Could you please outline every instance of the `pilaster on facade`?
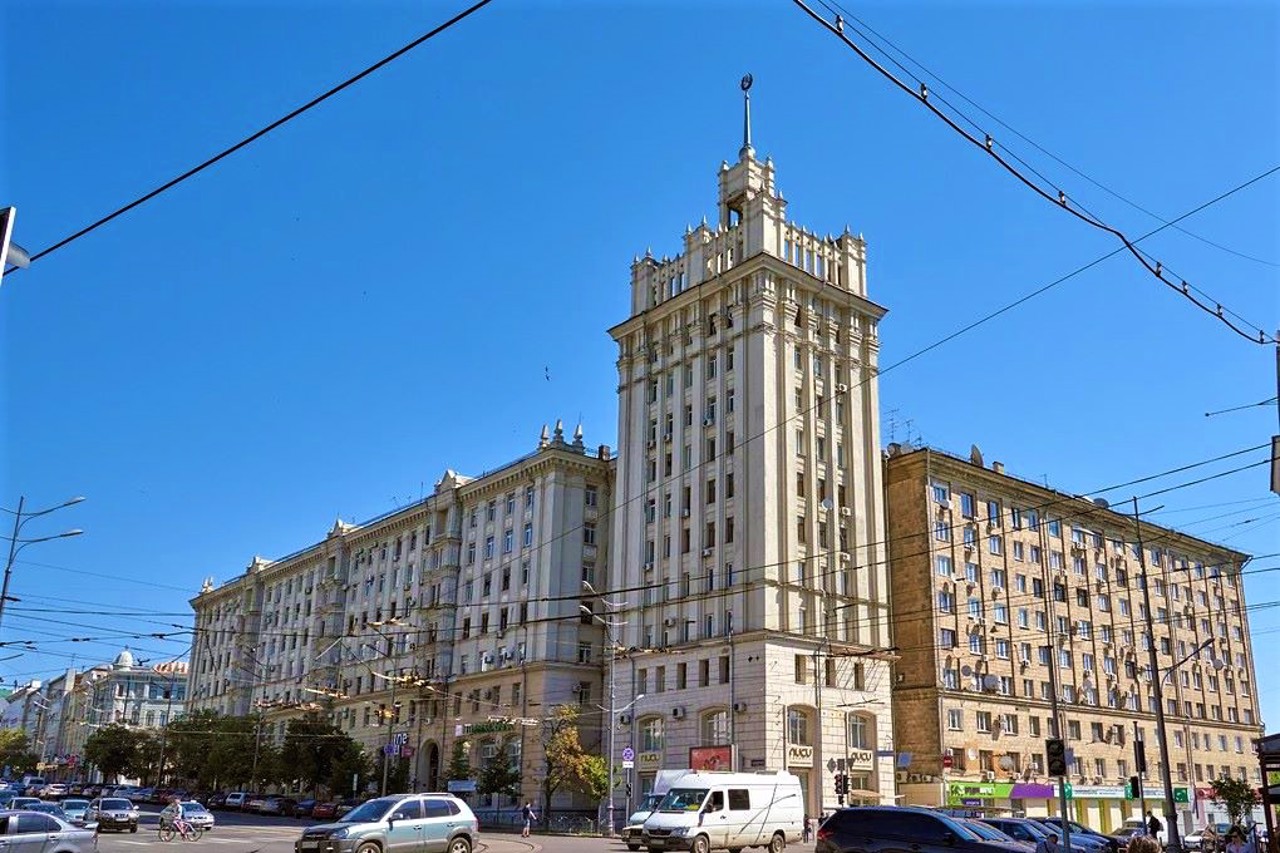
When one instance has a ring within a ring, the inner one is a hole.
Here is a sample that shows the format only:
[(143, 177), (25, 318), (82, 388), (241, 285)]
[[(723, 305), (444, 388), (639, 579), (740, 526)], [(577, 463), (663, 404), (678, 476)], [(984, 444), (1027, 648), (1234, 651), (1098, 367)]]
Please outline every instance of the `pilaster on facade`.
[[(1133, 739), (1145, 739), (1149, 787), (1158, 789), (1161, 769), (1155, 746), (1153, 678), (1165, 679), (1171, 770), (1185, 820), (1219, 773), (1253, 780), (1252, 741), (1261, 735), (1241, 568), (1248, 555), (1143, 520), (1139, 544), (1133, 517), (1096, 502), (1007, 475), (1001, 462), (985, 467), (976, 449), (969, 460), (933, 449), (890, 446), (886, 467), (896, 638), (901, 657), (893, 700), (899, 748), (913, 757), (898, 778), (908, 802), (938, 805), (985, 797), (993, 808), (1018, 808), (1035, 815), (1054, 811), (1054, 787), (1045, 772), (1044, 739), (1054, 733), (1050, 668), (1057, 669), (1063, 733), (1075, 757), (1069, 778), (1078, 819), (1105, 830), (1136, 814), (1136, 803), (1125, 799), (1124, 784), (1135, 771)], [(1160, 668), (1153, 673), (1148, 660), (1148, 642), (1156, 643)], [(1144, 604), (1143, 585), (1148, 583), (1152, 612)]]
[(629, 650), (617, 676), (615, 754), (628, 745), (637, 751), (636, 794), (652, 786), (658, 769), (689, 767), (689, 747), (730, 746), (737, 769), (790, 770), (802, 778), (809, 814), (835, 805), (834, 775), (847, 771), (864, 799), (893, 802), (893, 744), (889, 697), (889, 584), (886, 566), (876, 390), (877, 325), (886, 310), (867, 299), (866, 243), (848, 229), (826, 238), (789, 221), (771, 160), (760, 161), (746, 143), (737, 162), (720, 166), (716, 224), (687, 229), (679, 255), (637, 258), (632, 265), (631, 317), (609, 330), (618, 346), (619, 441), (609, 586), (626, 605), (615, 611), (620, 646)]
[(192, 706), (232, 714), (261, 713), (264, 737), (282, 740), (290, 718), (309, 712), (322, 713), (377, 755), (392, 745), (399, 760), (408, 761), (410, 787), (440, 791), (454, 744), (464, 743), (474, 768), (496, 758), (502, 748), (527, 771), (526, 797), (535, 797), (542, 742), (528, 736), (521, 721), (544, 715), (553, 705), (571, 703), (585, 710), (584, 727), (599, 732), (597, 705), (601, 702), (599, 627), (585, 623), (579, 606), (592, 606), (583, 585), (598, 579), (608, 555), (612, 460), (607, 446), (588, 451), (580, 428), (569, 438), (560, 423), (544, 429), (534, 452), (477, 478), (446, 471), (427, 498), (359, 525), (336, 521), (325, 539), (277, 561), (255, 560), (243, 575), (217, 588), (210, 581), (193, 602), (201, 641), (193, 658)]

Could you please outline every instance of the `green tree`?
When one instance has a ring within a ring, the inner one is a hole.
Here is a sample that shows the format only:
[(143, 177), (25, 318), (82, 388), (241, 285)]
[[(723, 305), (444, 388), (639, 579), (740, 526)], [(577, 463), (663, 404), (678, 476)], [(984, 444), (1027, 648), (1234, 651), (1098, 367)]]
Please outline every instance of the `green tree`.
[(218, 713), (203, 709), (171, 722), (166, 726), (166, 763), (178, 777), (196, 782), (199, 787), (214, 788), (215, 776), (210, 765), (210, 753), (215, 734), (223, 717)]
[(481, 794), (490, 794), (508, 796), (518, 796), (520, 792), (521, 773), (518, 765), (511, 760), (509, 749), (512, 738), (506, 737), (498, 745), (498, 754), (481, 768), (477, 781), (477, 792)]
[[(542, 783), (544, 809), (543, 818), (544, 826), (549, 820), (553, 795), (560, 790), (573, 790), (601, 800), (607, 792), (607, 768), (599, 757), (590, 755), (581, 744), (578, 728), (580, 713), (577, 707), (558, 705), (544, 722), (544, 769)], [(597, 785), (596, 779), (605, 780)], [(596, 794), (602, 788), (604, 793)], [(605, 766), (603, 774), (599, 770)]]
[[(344, 745), (340, 754), (335, 757), (330, 776), (326, 781), (330, 790), (336, 794), (355, 795), (360, 785), (371, 778), (373, 763), (369, 756), (356, 742), (349, 740)], [(353, 779), (357, 781), (353, 787)]]
[(25, 730), (15, 728), (0, 729), (0, 768), (7, 768), (12, 775), (19, 776), (34, 770), (38, 762), (38, 758), (31, 749)]
[(290, 720), (280, 755), (281, 762), (293, 779), (297, 779), (304, 790), (316, 791), (321, 783), (329, 781), (333, 777), (335, 765), (350, 753), (350, 748), (355, 742), (337, 727), (322, 718), (319, 714), (311, 713), (304, 717)]
[(472, 778), (472, 770), (465, 741), (457, 738), (454, 743), (451, 757), (446, 772), (446, 779), (451, 780), (464, 780)]
[(1210, 783), (1211, 799), (1226, 806), (1230, 822), (1234, 825), (1241, 825), (1257, 801), (1256, 791), (1250, 783), (1224, 775)]
[(130, 773), (137, 767), (140, 737), (140, 733), (121, 724), (111, 724), (98, 729), (87, 739), (85, 747), (85, 757), (98, 768), (107, 779), (117, 780), (122, 773)]

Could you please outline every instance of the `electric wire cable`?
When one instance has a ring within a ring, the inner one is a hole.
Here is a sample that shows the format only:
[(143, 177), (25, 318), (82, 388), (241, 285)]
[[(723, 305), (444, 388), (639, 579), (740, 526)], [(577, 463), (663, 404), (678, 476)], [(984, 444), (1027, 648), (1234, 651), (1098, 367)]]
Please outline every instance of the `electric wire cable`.
[[(1257, 333), (1256, 337), (1226, 317), (1227, 312), (1238, 318), (1238, 314), (1225, 308), (1221, 302), (1210, 298), (1211, 304), (1203, 302), (1191, 293), (1192, 286), (1184, 279), (1173, 281), (1165, 275), (1166, 266), (1159, 260), (1151, 261), (1124, 232), (1090, 214), (1061, 189), (1057, 189), (1056, 196), (1025, 175), (997, 150), (990, 133), (981, 140), (963, 128), (949, 115), (931, 102), (926, 84), (914, 90), (844, 34), (843, 20), (837, 16), (837, 24), (830, 23), (801, 0), (792, 0), (798, 7), (839, 39), (874, 69), (902, 91), (920, 102), (928, 110), (974, 146), (984, 151), (1018, 181), (1036, 194), (1092, 227), (1110, 234), (1121, 242), (1121, 251), (1127, 251), (1153, 276), (1173, 291), (1180, 294), (1200, 310), (1216, 318), (1243, 339), (1259, 345), (1275, 344), (1279, 341), (1254, 323), (1242, 321)], [(1268, 174), (1280, 169), (1277, 165)]]
[[(875, 36), (859, 33), (866, 42), (876, 47), (879, 52), (918, 84), (926, 82), (897, 61), (876, 39), (885, 44), (939, 84), (995, 122), (1052, 160), (1120, 201), (1162, 223), (1171, 224), (1165, 218), (1127, 197), (1081, 170), (1006, 122), (943, 78), (935, 71), (926, 66), (882, 33), (834, 0), (818, 0), (821, 4), (834, 14), (842, 15), (847, 27), (850, 19)], [(1271, 267), (1280, 267), (1280, 263), (1246, 254), (1216, 242), (1175, 224), (1176, 230), (1205, 244), (1235, 256)], [(946, 104), (978, 131), (984, 132), (981, 127), (958, 107), (944, 100)], [(1016, 153), (996, 140), (997, 145), (1017, 158)], [(1047, 183), (1054, 183), (1042, 175), (1039, 175)]]
[[(339, 93), (452, 27), (493, 1), (480, 0), (441, 24), (286, 114), (188, 170), (31, 256), (29, 260), (33, 263), (84, 236), (205, 170)], [(15, 272), (18, 268), (12, 267), (5, 271), (5, 276)]]

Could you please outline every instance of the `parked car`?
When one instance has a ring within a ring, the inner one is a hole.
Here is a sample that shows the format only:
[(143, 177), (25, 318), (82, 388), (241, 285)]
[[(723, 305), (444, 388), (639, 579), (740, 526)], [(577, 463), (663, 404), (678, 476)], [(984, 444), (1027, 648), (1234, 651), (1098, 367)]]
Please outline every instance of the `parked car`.
[(62, 806), (58, 803), (43, 800), (38, 803), (27, 807), (27, 811), (33, 811), (52, 815), (70, 823), (71, 822), (68, 817)]
[[(1135, 829), (1142, 829), (1142, 834), (1146, 834), (1147, 822), (1144, 818), (1132, 818), (1124, 821), (1120, 830)], [(1163, 848), (1167, 843), (1167, 830), (1166, 821), (1161, 818), (1161, 829), (1157, 835), (1157, 839)]]
[(8, 808), (14, 810), (23, 810), (31, 808), (31, 806), (42, 802), (38, 797), (18, 796), (12, 799), (8, 805)]
[(117, 797), (104, 797), (92, 801), (86, 813), (86, 822), (97, 822), (100, 831), (113, 829), (135, 833), (138, 831), (139, 813), (130, 800)]
[(907, 847), (921, 853), (1026, 853), (1026, 847), (1014, 841), (1002, 841), (983, 838), (957, 819), (932, 810), (916, 807), (870, 806), (839, 809), (818, 828), (815, 853), (846, 853), (853, 850), (862, 853), (888, 853)]
[(305, 799), (297, 802), (292, 813), (294, 817), (307, 817), (311, 815), (317, 801), (313, 799)]
[(339, 801), (336, 805), (335, 813), (335, 817), (340, 818), (357, 808), (361, 803), (360, 799), (348, 798)]
[[(1202, 827), (1182, 838), (1184, 849), (1201, 851), (1212, 852), (1206, 849), (1205, 838), (1206, 827)], [(1220, 822), (1213, 824), (1215, 838), (1214, 849), (1225, 848), (1226, 835), (1230, 828), (1230, 824), (1226, 822)]]
[(267, 798), (261, 810), (261, 814), (271, 814), (285, 816), (292, 816), (297, 805), (297, 800), (290, 797), (278, 796), (272, 796)]
[(1024, 849), (1034, 849), (1035, 845), (1024, 840), (1015, 838), (998, 828), (977, 818), (960, 818), (959, 821), (967, 828), (985, 840), (1001, 842), (1013, 842)]
[[(1119, 853), (1119, 844), (1118, 840), (1075, 821), (1070, 821), (1066, 823), (1070, 830), (1070, 834), (1073, 847), (1078, 845), (1083, 848), (1088, 845), (1114, 853)], [(1061, 842), (1063, 834), (1063, 823), (1061, 818), (1056, 816), (1037, 819), (1041, 823), (1047, 825), (1057, 833)]]
[(226, 799), (228, 795), (226, 792), (218, 792), (209, 795), (204, 801), (210, 809), (217, 809), (225, 807)]
[(83, 826), (87, 823), (85, 815), (90, 804), (89, 799), (73, 798), (67, 798), (62, 801), (61, 805), (66, 815), (65, 820), (77, 826)]
[(388, 834), (394, 832), (396, 827), (413, 828), (412, 838), (419, 839), (421, 853), (470, 853), (478, 841), (479, 827), (476, 817), (466, 803), (451, 794), (426, 794), (422, 795), (398, 795), (372, 799), (352, 810), (337, 822), (307, 827), (295, 845), (295, 853), (353, 853), (358, 850), (374, 849), (388, 849)]
[(1028, 843), (1035, 846), (1048, 835), (1048, 830), (1042, 825), (1035, 821), (1022, 818), (1002, 817), (984, 817), (983, 822), (998, 829), (1015, 840)]
[(318, 802), (313, 805), (312, 812), (312, 817), (316, 819), (332, 819), (337, 817), (336, 813), (338, 801), (326, 801), (324, 802)]
[(68, 792), (67, 785), (60, 783), (48, 783), (41, 789), (40, 796), (45, 799), (51, 799), (66, 796)]
[(97, 836), (93, 830), (76, 827), (52, 815), (28, 811), (0, 811), (0, 822), (7, 826), (3, 838), (7, 849), (18, 851), (34, 850), (55, 851), (59, 853), (97, 853)]
[(226, 794), (223, 803), (223, 808), (230, 810), (245, 810), (247, 802), (251, 795), (245, 792), (233, 792)]

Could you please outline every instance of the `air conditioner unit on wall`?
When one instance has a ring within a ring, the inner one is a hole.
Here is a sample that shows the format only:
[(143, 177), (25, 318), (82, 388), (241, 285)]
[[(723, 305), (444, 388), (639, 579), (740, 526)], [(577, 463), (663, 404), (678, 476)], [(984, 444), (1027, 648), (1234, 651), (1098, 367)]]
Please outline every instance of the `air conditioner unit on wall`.
[(748, 705), (744, 702), (735, 702), (733, 706), (733, 710), (738, 713), (746, 713)]
[(686, 718), (686, 708), (677, 706), (673, 708), (671, 714), (672, 718), (677, 720)]

